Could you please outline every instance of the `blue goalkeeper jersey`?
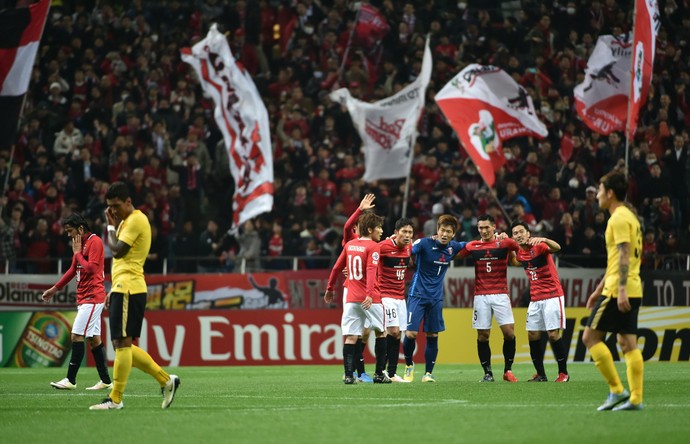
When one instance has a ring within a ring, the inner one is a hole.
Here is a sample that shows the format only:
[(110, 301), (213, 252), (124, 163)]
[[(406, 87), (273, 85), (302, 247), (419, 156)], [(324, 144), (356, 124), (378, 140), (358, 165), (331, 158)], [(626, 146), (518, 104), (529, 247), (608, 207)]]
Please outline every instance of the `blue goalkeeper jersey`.
[(409, 292), (409, 296), (423, 299), (436, 300), (443, 300), (443, 285), (444, 277), (455, 255), (461, 251), (467, 243), (465, 242), (450, 241), (446, 246), (441, 244), (436, 240), (429, 237), (416, 240), (412, 248), (412, 254), (415, 258), (415, 271)]

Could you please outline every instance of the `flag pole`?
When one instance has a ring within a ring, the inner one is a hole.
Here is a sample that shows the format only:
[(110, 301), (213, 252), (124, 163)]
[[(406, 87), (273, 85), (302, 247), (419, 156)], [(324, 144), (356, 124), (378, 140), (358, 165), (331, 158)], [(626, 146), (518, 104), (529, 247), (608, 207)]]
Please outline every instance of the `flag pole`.
[[(8, 188), (8, 185), (11, 172), (11, 168), (15, 151), (16, 145), (16, 138), (19, 131), (21, 127), (28, 91), (23, 95), (21, 106), (19, 112), (15, 133), (13, 136), (14, 142), (11, 146), (9, 159), (7, 163), (8, 167), (7, 172), (4, 179), (2, 191), (2, 197), (4, 198)], [(0, 202), (0, 216), (4, 209), (4, 204)]]
[(402, 208), (402, 212), (401, 217), (404, 218), (406, 217), (407, 207), (409, 195), (409, 187), (411, 176), (411, 170), (413, 162), (414, 156), (414, 147), (416, 143), (417, 133), (416, 128), (414, 132), (410, 137), (409, 155), (406, 180), (405, 184), (403, 201)]
[[(626, 178), (629, 176), (629, 158), (630, 138), (633, 136), (630, 134), (631, 124), (631, 103), (634, 92), (632, 90), (635, 86), (634, 78), (635, 72), (634, 66), (635, 56), (635, 49), (633, 44), (632, 52), (633, 50), (633, 56), (631, 60), (631, 84), (628, 92), (627, 111), (627, 116), (625, 134), (625, 169), (624, 174)], [(634, 4), (632, 26), (632, 39), (634, 45), (635, 17), (636, 19), (637, 2), (636, 0), (632, 0)]]
[(359, 19), (361, 11), (361, 4), (357, 11), (355, 18), (354, 24), (349, 36), (348, 40), (341, 64), (339, 68), (339, 74), (338, 79), (342, 79), (345, 64), (348, 58), (353, 38)]

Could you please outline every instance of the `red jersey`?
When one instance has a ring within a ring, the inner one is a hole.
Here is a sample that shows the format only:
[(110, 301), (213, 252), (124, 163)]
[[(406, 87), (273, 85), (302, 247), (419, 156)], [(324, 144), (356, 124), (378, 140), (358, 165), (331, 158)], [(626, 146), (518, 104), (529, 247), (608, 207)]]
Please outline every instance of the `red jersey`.
[(74, 254), (71, 266), (58, 282), (55, 286), (59, 289), (61, 289), (76, 276), (77, 284), (77, 304), (80, 305), (86, 303), (104, 303), (106, 294), (104, 284), (104, 264), (105, 260), (103, 244), (101, 238), (92, 233), (88, 235), (83, 242), (82, 251)]
[(517, 260), (521, 262), (528, 278), (530, 286), (530, 294), (532, 302), (556, 297), (564, 296), (555, 265), (552, 258), (548, 245), (544, 243), (540, 243), (526, 250), (521, 248), (517, 254)]
[(348, 275), (345, 284), (347, 291), (346, 303), (362, 303), (367, 296), (371, 296), (374, 303), (381, 303), (378, 281), (379, 245), (370, 238), (358, 238), (347, 243), (330, 273), (327, 290), (332, 291), (338, 276), (342, 273), (343, 267), (347, 266)]
[(401, 300), (405, 300), (405, 274), (410, 262), (411, 252), (411, 245), (398, 246), (392, 239), (386, 239), (378, 243), (379, 248), (380, 258), (378, 271), (379, 281), (379, 289), (382, 297), (386, 297)]
[(459, 254), (462, 257), (472, 257), (474, 261), (475, 273), (475, 296), (495, 294), (508, 294), (507, 275), (507, 264), (509, 251), (519, 251), (519, 245), (512, 239), (508, 238), (503, 240), (493, 240), (489, 242), (478, 240), (468, 242), (465, 247)]
[(362, 213), (358, 207), (347, 220), (343, 228), (343, 237), (342, 244), (343, 246), (348, 242), (355, 239), (354, 229), (357, 223), (359, 217)]

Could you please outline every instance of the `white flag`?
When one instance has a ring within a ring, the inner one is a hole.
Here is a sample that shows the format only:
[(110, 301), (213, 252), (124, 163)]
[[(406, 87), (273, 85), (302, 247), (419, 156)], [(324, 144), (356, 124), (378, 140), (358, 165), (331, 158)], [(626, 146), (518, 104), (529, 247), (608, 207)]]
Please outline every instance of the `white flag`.
[(193, 66), (197, 73), (204, 91), (213, 98), (215, 105), (214, 115), (216, 122), (222, 133), (229, 153), (230, 169), (235, 181), (235, 192), (233, 202), (233, 228), (237, 228), (245, 221), (265, 212), (271, 212), (273, 205), (273, 162), (267, 110), (249, 73), (235, 61), (224, 35), (213, 24), (206, 37), (191, 48), (182, 48), (182, 60)]
[(584, 81), (575, 87), (574, 94), (577, 113), (590, 129), (598, 133), (606, 135), (616, 131), (622, 131), (625, 127), (627, 117), (628, 99), (631, 78), (632, 48), (632, 42), (624, 36), (603, 35), (598, 38), (596, 45), (588, 61)]
[(427, 39), (420, 75), (413, 82), (391, 97), (372, 103), (363, 102), (352, 97), (347, 89), (340, 89), (330, 93), (330, 98), (346, 105), (354, 124), (362, 140), (365, 157), (365, 169), (364, 180), (368, 182), (383, 179), (401, 178), (406, 176), (409, 170), (411, 151), (411, 142), (415, 135), (418, 120), (424, 104), (425, 92), (431, 76), (432, 58)]
[(537, 117), (532, 100), (524, 88), (517, 84), (514, 79), (498, 67), (487, 65), (471, 64), (465, 68), (441, 89), (435, 97), (437, 103), (453, 128), (487, 184), (492, 187), (495, 180), (495, 171), (501, 168), (505, 161), (502, 150), (502, 141), (521, 136), (533, 136), (544, 138), (548, 133), (546, 127)]

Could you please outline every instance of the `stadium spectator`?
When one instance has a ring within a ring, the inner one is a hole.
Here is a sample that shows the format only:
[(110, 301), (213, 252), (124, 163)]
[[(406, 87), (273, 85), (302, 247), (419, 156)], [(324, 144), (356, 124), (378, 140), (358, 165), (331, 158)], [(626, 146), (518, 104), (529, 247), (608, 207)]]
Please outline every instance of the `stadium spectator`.
[[(298, 184), (302, 184), (311, 207), (312, 179), (326, 167), (347, 215), (355, 208), (366, 189), (362, 180), (364, 156), (346, 109), (328, 99), (328, 92), (347, 85), (363, 99), (385, 98), (406, 85), (418, 72), (426, 32), (431, 32), (435, 64), (415, 148), (415, 171), (406, 213), (421, 227), (431, 215), (431, 207), (448, 189), (474, 210), (467, 221), (486, 211), (490, 202), (484, 183), (431, 98), (452, 75), (471, 62), (497, 64), (527, 88), (551, 134), (544, 142), (519, 138), (504, 147), (508, 162), (497, 175), (497, 199), (507, 199), (508, 182), (514, 181), (537, 219), (557, 220), (569, 210), (575, 223), (601, 232), (607, 217), (594, 222), (597, 209), (586, 190), (613, 167), (620, 168), (625, 144), (619, 132), (607, 137), (591, 132), (576, 116), (572, 92), (599, 35), (629, 31), (630, 24), (614, 2), (549, 2), (540, 0), (519, 5), (514, 2), (459, 2), (459, 8), (442, 8), (441, 3), (375, 1), (391, 29), (381, 42), (368, 47), (349, 41), (357, 13), (338, 2), (259, 2), (206, 0), (202, 2), (178, 2), (163, 11), (158, 1), (140, 2), (130, 8), (61, 4), (59, 15), (49, 17), (34, 70), (14, 158), (7, 166), (11, 173), (4, 216), (9, 218), (13, 201), (26, 202), (24, 222), (34, 227), (33, 205), (44, 197), (48, 182), (56, 186), (54, 171), (61, 169), (68, 182), (60, 197), (93, 220), (103, 213), (100, 181), (131, 180), (134, 169), (145, 168), (145, 186), (153, 191), (159, 203), (155, 212), (169, 212), (167, 226), (159, 226), (161, 237), (170, 241), (183, 232), (183, 221), (193, 215), (200, 227), (215, 217), (224, 232), (231, 224), (233, 183), (229, 173), (227, 151), (212, 116), (213, 104), (202, 92), (189, 67), (180, 60), (179, 49), (201, 38), (215, 19), (227, 33), (236, 57), (251, 71), (269, 112), (276, 174), (276, 205), (269, 221), (280, 215), (286, 237), (294, 221), (288, 203)], [(678, 49), (688, 36), (678, 7), (673, 20), (662, 20), (653, 83), (635, 138), (630, 143), (631, 202), (642, 216), (653, 214), (679, 236), (678, 245), (688, 245), (686, 226), (690, 225), (689, 178), (687, 128), (690, 113), (687, 70), (690, 54)], [(403, 192), (400, 179), (377, 183), (379, 199), (400, 215)], [(178, 178), (187, 150), (194, 150), (202, 172), (194, 193), (190, 193), (190, 174)], [(650, 164), (661, 162), (661, 180), (671, 182), (670, 191), (649, 197)], [(567, 206), (554, 212), (553, 203), (543, 197), (556, 187)], [(572, 158), (561, 164), (559, 149), (572, 138)], [(670, 209), (645, 198), (669, 196)], [(24, 235), (17, 248), (21, 260), (28, 250)], [(426, 163), (435, 156), (437, 165), (429, 171)], [(449, 211), (456, 205), (443, 200)]]

